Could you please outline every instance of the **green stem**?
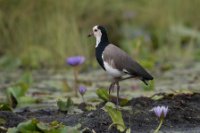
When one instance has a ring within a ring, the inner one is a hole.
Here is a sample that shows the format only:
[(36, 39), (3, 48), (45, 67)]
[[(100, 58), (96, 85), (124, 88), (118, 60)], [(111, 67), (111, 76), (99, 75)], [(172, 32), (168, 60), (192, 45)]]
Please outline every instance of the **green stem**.
[(82, 97), (83, 103), (85, 103), (85, 100), (83, 95), (81, 95)]
[(112, 126), (116, 126), (117, 128), (120, 132), (124, 132), (126, 129), (126, 127), (120, 123), (114, 122), (108, 127), (108, 130), (110, 130)]
[(157, 128), (154, 132), (154, 133), (158, 133), (158, 132), (160, 129), (163, 123), (164, 119), (162, 119), (161, 117), (160, 122)]
[(78, 68), (76, 67), (74, 67), (74, 83), (75, 95), (77, 98), (78, 94)]

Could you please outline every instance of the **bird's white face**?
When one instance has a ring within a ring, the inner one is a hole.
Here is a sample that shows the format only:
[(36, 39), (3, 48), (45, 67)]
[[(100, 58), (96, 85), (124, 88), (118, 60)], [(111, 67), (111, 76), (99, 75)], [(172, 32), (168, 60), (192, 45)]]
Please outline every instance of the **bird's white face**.
[(102, 34), (100, 30), (99, 28), (98, 30), (98, 26), (94, 26), (93, 29), (93, 35), (97, 38), (101, 38)]
[(100, 44), (102, 36), (102, 32), (101, 29), (97, 28), (100, 26), (97, 25), (92, 28), (92, 32), (87, 36), (89, 37), (94, 36), (96, 39), (96, 46), (97, 48), (99, 44)]
[(97, 47), (101, 40), (102, 33), (100, 29), (98, 29), (98, 26), (94, 26), (93, 28), (93, 32), (92, 30), (94, 37), (95, 35), (96, 41), (96, 47)]

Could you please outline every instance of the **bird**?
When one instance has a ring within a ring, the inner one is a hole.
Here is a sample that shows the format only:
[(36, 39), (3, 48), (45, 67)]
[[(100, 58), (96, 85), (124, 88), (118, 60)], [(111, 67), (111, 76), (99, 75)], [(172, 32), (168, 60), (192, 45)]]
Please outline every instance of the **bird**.
[(112, 89), (116, 84), (117, 88), (117, 99), (116, 103), (118, 108), (119, 102), (119, 93), (120, 87), (119, 82), (128, 79), (135, 78), (139, 79), (144, 82), (144, 84), (148, 85), (148, 81), (151, 80), (153, 80), (153, 78), (139, 63), (134, 60), (124, 51), (115, 45), (111, 43), (110, 42), (108, 38), (107, 32), (105, 28), (106, 27), (104, 27), (100, 25), (96, 25), (92, 28), (92, 32), (90, 33), (89, 33), (88, 37), (94, 36), (96, 39), (96, 43), (95, 48), (96, 58), (99, 64), (108, 74), (112, 76), (113, 80), (111, 83), (109, 87), (109, 96)]

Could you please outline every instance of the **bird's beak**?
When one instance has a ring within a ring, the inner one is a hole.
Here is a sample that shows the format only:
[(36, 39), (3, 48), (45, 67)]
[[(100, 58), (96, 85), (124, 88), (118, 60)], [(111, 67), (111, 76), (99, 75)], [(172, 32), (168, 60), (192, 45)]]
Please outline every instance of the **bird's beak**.
[(90, 37), (94, 35), (92, 31), (91, 33), (88, 34), (88, 37)]

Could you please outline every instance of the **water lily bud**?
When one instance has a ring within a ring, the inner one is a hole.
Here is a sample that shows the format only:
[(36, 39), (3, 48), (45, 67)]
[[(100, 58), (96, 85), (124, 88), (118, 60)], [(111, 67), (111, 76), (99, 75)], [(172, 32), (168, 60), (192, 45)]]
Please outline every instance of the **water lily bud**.
[(162, 106), (159, 106), (155, 107), (151, 110), (154, 111), (155, 115), (160, 118), (165, 118), (168, 112), (168, 107)]
[(84, 95), (87, 90), (85, 86), (80, 86), (79, 89), (79, 93), (82, 95)]

